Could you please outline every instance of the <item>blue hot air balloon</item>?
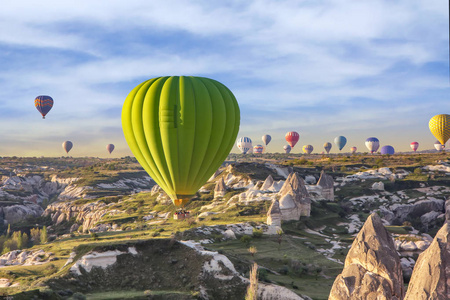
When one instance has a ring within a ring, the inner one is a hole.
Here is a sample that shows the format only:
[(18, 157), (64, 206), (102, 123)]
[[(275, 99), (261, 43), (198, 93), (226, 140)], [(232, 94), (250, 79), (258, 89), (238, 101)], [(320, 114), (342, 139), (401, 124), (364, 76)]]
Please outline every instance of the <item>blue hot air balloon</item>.
[(334, 139), (334, 143), (338, 146), (339, 150), (342, 150), (345, 145), (346, 145), (347, 139), (343, 136), (339, 136)]
[(383, 155), (386, 154), (393, 155), (395, 152), (394, 148), (392, 146), (388, 145), (381, 147), (380, 153)]
[(379, 148), (379, 140), (377, 138), (373, 137), (369, 137), (365, 142), (365, 144), (369, 151), (372, 153), (376, 152)]

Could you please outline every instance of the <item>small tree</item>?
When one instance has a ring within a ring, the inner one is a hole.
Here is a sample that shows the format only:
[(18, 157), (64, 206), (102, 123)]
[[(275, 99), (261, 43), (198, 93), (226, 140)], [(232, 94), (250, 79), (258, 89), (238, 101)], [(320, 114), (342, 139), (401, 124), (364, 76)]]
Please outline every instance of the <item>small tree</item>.
[(17, 231), (13, 232), (12, 236), (12, 240), (16, 243), (18, 249), (22, 249), (23, 247), (22, 235), (21, 231)]
[(47, 232), (47, 227), (45, 226), (43, 226), (42, 230), (40, 232), (40, 240), (41, 244), (45, 244), (46, 243), (48, 239)]
[(40, 240), (40, 232), (39, 228), (32, 228), (30, 231), (30, 238), (34, 245), (35, 244), (39, 244)]
[(277, 230), (277, 234), (278, 236), (277, 241), (279, 245), (279, 251), (281, 246), (281, 245), (284, 232), (283, 234), (283, 231), (280, 229)]
[(29, 236), (25, 233), (23, 233), (22, 236), (22, 246), (23, 248), (27, 248), (28, 246), (29, 240)]
[(247, 294), (246, 292), (245, 300), (257, 300), (258, 280), (258, 265), (255, 263), (254, 263), (251, 268), (249, 277), (250, 281), (250, 284), (247, 289)]
[(253, 258), (254, 256), (257, 252), (257, 248), (254, 246), (252, 246), (248, 248), (248, 252), (252, 255)]

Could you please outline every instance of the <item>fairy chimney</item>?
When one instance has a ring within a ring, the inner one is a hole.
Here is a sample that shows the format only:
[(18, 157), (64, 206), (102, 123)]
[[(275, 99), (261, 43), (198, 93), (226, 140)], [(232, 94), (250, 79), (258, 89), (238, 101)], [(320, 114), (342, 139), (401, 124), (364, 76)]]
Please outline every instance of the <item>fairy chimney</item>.
[(334, 182), (333, 178), (322, 170), (317, 186), (320, 186), (322, 189), (322, 196), (325, 200), (334, 201)]

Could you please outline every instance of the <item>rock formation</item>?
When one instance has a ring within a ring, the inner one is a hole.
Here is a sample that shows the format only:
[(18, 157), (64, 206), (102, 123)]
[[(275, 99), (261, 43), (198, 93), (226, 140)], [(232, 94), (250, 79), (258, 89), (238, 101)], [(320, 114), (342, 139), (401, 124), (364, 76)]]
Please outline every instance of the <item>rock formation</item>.
[(223, 177), (217, 181), (214, 191), (214, 198), (219, 198), (224, 197), (227, 191), (227, 187), (225, 184)]
[(318, 183), (317, 181), (317, 186), (320, 186), (322, 189), (321, 195), (325, 200), (334, 201), (334, 182), (333, 178), (322, 170), (320, 176)]
[(402, 270), (399, 256), (395, 250), (392, 238), (384, 227), (380, 217), (376, 214), (372, 214), (367, 220), (354, 241), (345, 261), (345, 265), (342, 272), (335, 280), (329, 296), (329, 300), (346, 299), (394, 299), (398, 300), (403, 299), (404, 294)]
[(281, 213), (281, 220), (299, 220), (300, 216), (310, 216), (311, 204), (311, 200), (308, 192), (305, 186), (304, 180), (295, 172), (289, 175), (279, 193), (280, 199), (279, 201)]
[(267, 214), (267, 223), (268, 225), (277, 226), (281, 227), (281, 217), (282, 219), (281, 212), (279, 202), (278, 200), (274, 200), (271, 205)]
[(270, 174), (265, 180), (260, 189), (262, 191), (269, 191), (269, 189), (273, 186), (274, 182), (273, 178)]
[(3, 224), (3, 219), (6, 223), (11, 224), (17, 223), (31, 216), (38, 217), (42, 214), (43, 210), (39, 205), (32, 203), (23, 203), (25, 204), (12, 205), (0, 207), (0, 219)]
[(405, 300), (428, 299), (450, 299), (450, 228), (447, 222), (439, 231), (428, 249), (421, 253), (415, 265), (408, 288), (405, 298)]

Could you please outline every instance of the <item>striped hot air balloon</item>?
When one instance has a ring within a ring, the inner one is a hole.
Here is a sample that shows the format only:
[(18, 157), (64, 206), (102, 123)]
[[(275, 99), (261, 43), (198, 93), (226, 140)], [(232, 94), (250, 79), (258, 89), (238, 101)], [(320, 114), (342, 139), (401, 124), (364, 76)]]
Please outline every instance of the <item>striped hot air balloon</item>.
[(329, 154), (330, 151), (332, 147), (332, 144), (329, 142), (328, 142), (324, 144), (324, 149), (325, 149), (327, 154)]
[(417, 142), (412, 142), (410, 145), (410, 146), (415, 153), (418, 148), (419, 146), (419, 143)]
[(285, 138), (289, 145), (293, 148), (298, 141), (299, 139), (299, 135), (298, 133), (294, 131), (289, 131), (291, 132), (286, 133)]
[(36, 97), (34, 102), (35, 104), (36, 109), (40, 112), (43, 118), (44, 120), (46, 115), (51, 109), (52, 109), (54, 101), (53, 100), (50, 96), (42, 95)]
[(246, 137), (242, 137), (238, 139), (237, 146), (243, 154), (245, 154), (249, 152), (252, 148), (252, 141), (250, 138)]
[(376, 152), (379, 148), (379, 140), (376, 138), (374, 137), (370, 137), (365, 141), (365, 145), (371, 153), (372, 153)]
[(381, 154), (384, 155), (389, 154), (387, 155), (392, 155), (396, 152), (395, 151), (393, 147), (389, 145), (385, 145), (387, 146), (383, 146), (380, 151)]
[(290, 153), (291, 149), (292, 149), (290, 145), (285, 145), (283, 148), (286, 154), (287, 152), (287, 154)]
[(303, 152), (307, 154), (311, 154), (313, 150), (313, 146), (311, 145), (307, 145), (303, 146)]
[(350, 150), (352, 154), (355, 154), (357, 150), (357, 147), (351, 147)]
[(258, 144), (259, 145), (254, 146), (253, 148), (253, 152), (258, 154), (262, 154), (264, 152), (264, 148), (263, 146)]

